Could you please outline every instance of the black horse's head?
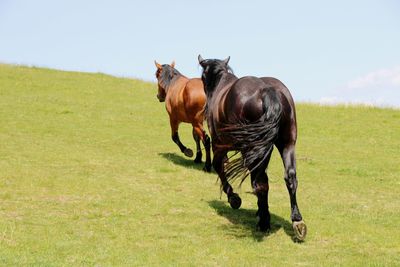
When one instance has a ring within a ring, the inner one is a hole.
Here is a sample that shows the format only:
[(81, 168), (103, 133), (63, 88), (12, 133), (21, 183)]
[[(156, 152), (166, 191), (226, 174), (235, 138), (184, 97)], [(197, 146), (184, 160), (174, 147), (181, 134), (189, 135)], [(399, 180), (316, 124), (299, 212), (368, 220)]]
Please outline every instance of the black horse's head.
[(198, 59), (199, 63), (203, 69), (202, 76), (202, 80), (204, 84), (204, 88), (206, 93), (209, 94), (213, 92), (219, 81), (221, 77), (224, 73), (231, 73), (232, 71), (228, 64), (230, 57), (226, 58), (225, 60), (213, 59), (203, 59), (199, 54)]
[(158, 98), (160, 102), (164, 102), (165, 100), (168, 89), (171, 85), (175, 77), (179, 74), (180, 74), (175, 68), (175, 64), (174, 60), (171, 64), (172, 65), (165, 64), (161, 65), (155, 61), (155, 64), (157, 68), (157, 70), (155, 74), (158, 81), (158, 91), (157, 98)]

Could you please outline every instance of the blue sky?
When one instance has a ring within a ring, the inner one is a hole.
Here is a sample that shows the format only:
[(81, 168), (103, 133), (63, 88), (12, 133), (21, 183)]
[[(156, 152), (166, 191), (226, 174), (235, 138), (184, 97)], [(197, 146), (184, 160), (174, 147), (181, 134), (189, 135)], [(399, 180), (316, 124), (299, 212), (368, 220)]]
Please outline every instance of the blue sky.
[(0, 62), (48, 67), (57, 69), (107, 73), (113, 75), (155, 81), (155, 59), (161, 63), (169, 63), (175, 59), (178, 71), (190, 77), (200, 76), (201, 70), (196, 59), (199, 53), (205, 58), (224, 58), (231, 56), (230, 64), (236, 75), (273, 76), (282, 80), (289, 88), (297, 101), (307, 101), (328, 103), (347, 102), (357, 102), (400, 107), (400, 2), (395, 0), (369, 1), (237, 1), (220, 0), (186, 1), (182, 0), (156, 1), (100, 1), (0, 0)]

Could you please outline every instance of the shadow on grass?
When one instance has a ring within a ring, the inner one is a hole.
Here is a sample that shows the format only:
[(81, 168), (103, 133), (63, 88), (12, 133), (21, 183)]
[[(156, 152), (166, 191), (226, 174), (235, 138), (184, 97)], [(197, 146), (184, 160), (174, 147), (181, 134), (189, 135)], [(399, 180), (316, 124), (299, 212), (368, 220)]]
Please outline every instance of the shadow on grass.
[(233, 225), (226, 225), (222, 226), (223, 229), (236, 237), (243, 238), (247, 238), (250, 233), (256, 242), (261, 242), (266, 237), (275, 233), (282, 228), (289, 237), (291, 237), (292, 241), (295, 242), (294, 233), (291, 222), (288, 221), (281, 217), (271, 213), (271, 230), (265, 233), (260, 231), (256, 229), (256, 227), (258, 220), (256, 216), (256, 210), (243, 209), (241, 208), (237, 210), (233, 209), (223, 201), (214, 200), (208, 202), (210, 207), (211, 207), (216, 211), (218, 215), (222, 216), (228, 219)]
[[(202, 163), (194, 163), (194, 158), (189, 158), (182, 155), (182, 156), (175, 153), (160, 153), (157, 155), (159, 155), (173, 163), (181, 166), (196, 169), (202, 171), (205, 163), (203, 158), (203, 160)], [(204, 159), (204, 154), (203, 157)]]

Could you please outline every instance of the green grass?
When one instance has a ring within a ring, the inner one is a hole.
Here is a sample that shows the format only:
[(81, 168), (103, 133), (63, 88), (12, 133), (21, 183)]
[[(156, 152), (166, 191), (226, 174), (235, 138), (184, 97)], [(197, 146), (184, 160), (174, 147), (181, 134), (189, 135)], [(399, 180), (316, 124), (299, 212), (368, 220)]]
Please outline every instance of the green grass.
[[(270, 184), (270, 210), (272, 214), (272, 232), (267, 235), (256, 232), (256, 198), (251, 194), (248, 180), (238, 191), (244, 200), (241, 209), (233, 210), (227, 205), (225, 194), (221, 198), (216, 173), (207, 174), (201, 171), (201, 167), (183, 157), (171, 139), (168, 119), (164, 106), (156, 101), (156, 84), (129, 79), (116, 78), (102, 74), (91, 74), (4, 65), (0, 65), (0, 265), (89, 266), (139, 265), (284, 266), (395, 266), (400, 264), (400, 110), (363, 107), (324, 107), (316, 105), (297, 104), (299, 134), (297, 150), (299, 187), (298, 192), (299, 206), (308, 227), (308, 236), (304, 243), (293, 243), (290, 219), (289, 197), (284, 184), (282, 164), (275, 151), (269, 168)], [(183, 143), (194, 149), (190, 126), (182, 124), (180, 133)]]

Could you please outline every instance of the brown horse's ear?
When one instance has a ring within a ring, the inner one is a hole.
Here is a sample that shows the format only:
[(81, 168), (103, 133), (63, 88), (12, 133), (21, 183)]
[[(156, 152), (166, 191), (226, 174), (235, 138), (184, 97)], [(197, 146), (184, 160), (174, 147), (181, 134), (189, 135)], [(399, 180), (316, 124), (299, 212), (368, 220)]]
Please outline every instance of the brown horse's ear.
[(229, 57), (222, 61), (226, 64), (224, 65), (227, 65), (230, 59), (230, 56), (227, 56)]
[(173, 69), (175, 66), (175, 61), (172, 61), (171, 66)]
[(162, 66), (158, 63), (157, 63), (156, 59), (154, 62), (157, 68), (158, 69), (162, 69)]

